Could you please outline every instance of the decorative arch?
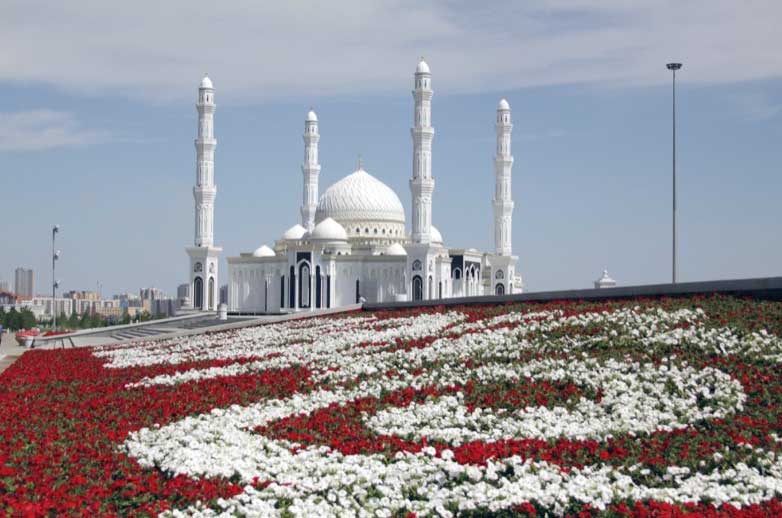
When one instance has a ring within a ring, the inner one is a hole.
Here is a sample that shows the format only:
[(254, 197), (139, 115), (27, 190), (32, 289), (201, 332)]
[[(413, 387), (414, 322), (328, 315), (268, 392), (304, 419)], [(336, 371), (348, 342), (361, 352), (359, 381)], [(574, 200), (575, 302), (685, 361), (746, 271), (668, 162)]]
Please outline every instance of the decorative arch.
[(423, 300), (423, 278), (419, 275), (415, 275), (412, 280), (412, 293), (414, 301), (419, 301)]
[(203, 287), (203, 279), (199, 276), (194, 278), (194, 308), (199, 309), (203, 309), (203, 296), (204, 292)]
[(503, 284), (502, 283), (498, 283), (495, 288), (495, 295), (504, 295), (505, 293), (505, 289)]
[(299, 284), (298, 288), (299, 296), (299, 308), (311, 308), (311, 272), (309, 263), (303, 260), (299, 265)]
[(215, 309), (215, 288), (214, 277), (210, 277), (208, 285), (208, 309), (211, 310)]

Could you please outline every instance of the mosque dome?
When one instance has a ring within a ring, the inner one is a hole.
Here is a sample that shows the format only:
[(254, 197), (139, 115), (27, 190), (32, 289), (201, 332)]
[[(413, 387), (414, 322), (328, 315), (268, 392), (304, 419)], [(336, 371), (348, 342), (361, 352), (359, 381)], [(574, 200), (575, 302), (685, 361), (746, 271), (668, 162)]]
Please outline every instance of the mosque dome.
[(200, 88), (204, 88), (213, 89), (213, 84), (210, 78), (206, 75), (205, 75), (201, 82), (200, 87)]
[(282, 237), (282, 240), (296, 240), (301, 239), (305, 235), (306, 231), (304, 227), (299, 224), (296, 224), (285, 232)]
[(384, 252), (385, 255), (392, 256), (406, 256), (407, 252), (402, 245), (398, 243), (394, 243), (387, 248)]
[(443, 239), (441, 234), (437, 228), (433, 225), (430, 225), (430, 239), (431, 243), (436, 244), (441, 244), (443, 243)]
[(358, 234), (370, 232), (371, 237), (385, 237), (396, 235), (401, 237), (404, 233), (405, 215), (403, 206), (399, 198), (393, 190), (361, 168), (330, 186), (321, 196), (316, 210), (315, 221), (319, 223), (331, 217), (349, 232), (352, 228)]
[(498, 105), (498, 109), (501, 110), (510, 110), (510, 108), (509, 104), (505, 98), (501, 99)]
[(423, 73), (428, 74), (430, 73), (430, 69), (428, 65), (422, 56), (417, 66), (416, 71), (417, 74), (421, 74)]
[(272, 257), (276, 255), (274, 251), (269, 246), (263, 245), (257, 249), (252, 253), (253, 257)]
[(343, 227), (333, 219), (329, 217), (325, 219), (316, 225), (309, 237), (314, 240), (333, 241), (347, 241), (347, 233)]

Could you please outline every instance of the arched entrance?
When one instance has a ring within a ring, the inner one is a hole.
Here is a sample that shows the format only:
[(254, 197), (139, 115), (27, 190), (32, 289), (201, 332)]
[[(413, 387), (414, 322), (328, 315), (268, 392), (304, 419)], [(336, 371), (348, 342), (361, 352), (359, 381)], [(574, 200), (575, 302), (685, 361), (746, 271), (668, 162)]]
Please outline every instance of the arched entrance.
[(505, 293), (505, 289), (503, 284), (502, 283), (498, 283), (495, 288), (495, 294), (498, 295), (504, 295)]
[(414, 275), (412, 283), (412, 292), (414, 301), (419, 301), (423, 300), (423, 281), (420, 275)]
[(203, 309), (203, 281), (201, 277), (196, 277), (194, 280), (194, 308), (199, 309)]

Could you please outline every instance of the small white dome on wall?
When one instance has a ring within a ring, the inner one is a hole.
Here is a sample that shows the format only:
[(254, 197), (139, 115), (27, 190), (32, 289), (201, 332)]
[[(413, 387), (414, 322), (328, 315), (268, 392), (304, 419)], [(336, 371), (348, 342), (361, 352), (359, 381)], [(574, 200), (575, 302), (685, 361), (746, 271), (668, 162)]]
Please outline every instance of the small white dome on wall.
[(296, 224), (285, 232), (282, 237), (283, 240), (297, 240), (302, 238), (306, 234), (306, 229), (302, 226), (300, 224)]
[(437, 228), (433, 225), (430, 225), (430, 238), (431, 242), (437, 244), (441, 244), (443, 243), (443, 239), (441, 234)]
[(398, 243), (394, 243), (387, 248), (384, 253), (389, 256), (405, 256), (407, 255), (406, 251), (402, 245)]
[(309, 237), (314, 240), (333, 241), (347, 241), (347, 234), (344, 228), (337, 222), (333, 219), (329, 217), (317, 224)]
[(200, 88), (204, 88), (213, 89), (213, 84), (210, 78), (206, 75), (205, 75), (201, 82), (200, 87)]
[(276, 255), (274, 251), (269, 246), (263, 245), (255, 250), (252, 255), (255, 257), (272, 257)]

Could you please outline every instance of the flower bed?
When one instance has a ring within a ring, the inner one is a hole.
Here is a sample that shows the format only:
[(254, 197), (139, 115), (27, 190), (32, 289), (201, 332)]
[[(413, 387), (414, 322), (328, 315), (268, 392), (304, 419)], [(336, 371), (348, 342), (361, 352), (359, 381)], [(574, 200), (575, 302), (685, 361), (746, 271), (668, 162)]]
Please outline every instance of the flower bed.
[(184, 338), (78, 350), (28, 352), (0, 377), (0, 509), (11, 515), (316, 516), (737, 516), (782, 516), (782, 304), (719, 297), (588, 303), (571, 302), (431, 309), (311, 319)]

